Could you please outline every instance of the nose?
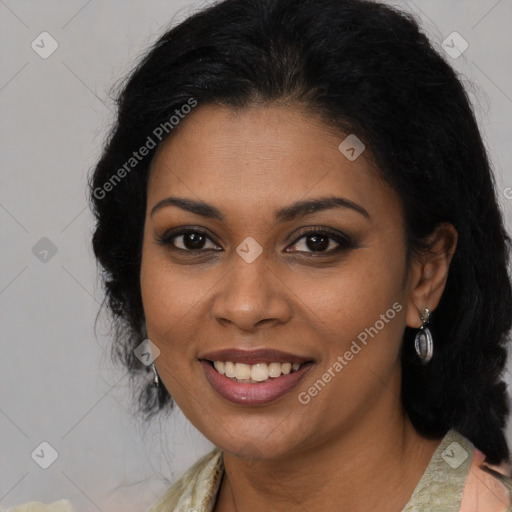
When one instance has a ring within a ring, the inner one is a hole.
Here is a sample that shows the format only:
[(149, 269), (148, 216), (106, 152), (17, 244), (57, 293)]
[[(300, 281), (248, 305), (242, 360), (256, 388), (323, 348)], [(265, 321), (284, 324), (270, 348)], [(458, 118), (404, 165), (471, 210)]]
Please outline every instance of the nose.
[(212, 313), (215, 319), (223, 324), (232, 324), (245, 331), (253, 331), (263, 326), (269, 327), (273, 324), (285, 323), (292, 317), (292, 311), (290, 297), (290, 290), (270, 267), (269, 260), (263, 253), (255, 261), (248, 263), (236, 253), (234, 257), (234, 262), (229, 272), (221, 281), (215, 289), (212, 308)]

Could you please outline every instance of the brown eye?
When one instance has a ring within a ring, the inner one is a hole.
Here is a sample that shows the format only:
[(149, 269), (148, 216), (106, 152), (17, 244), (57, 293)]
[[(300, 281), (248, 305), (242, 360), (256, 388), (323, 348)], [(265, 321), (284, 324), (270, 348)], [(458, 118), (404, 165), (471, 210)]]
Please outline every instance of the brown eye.
[(297, 252), (327, 253), (330, 254), (349, 247), (352, 245), (351, 241), (349, 237), (340, 233), (335, 233), (321, 229), (317, 230), (310, 230), (302, 234), (294, 243), (292, 247), (296, 247)]
[[(205, 250), (218, 250), (218, 246), (214, 244), (210, 237), (204, 232), (196, 230), (182, 230), (178, 232), (170, 232), (161, 237), (157, 238), (157, 241), (160, 245), (169, 246), (173, 249), (189, 252), (197, 252)], [(206, 247), (209, 240), (211, 243), (212, 247)]]

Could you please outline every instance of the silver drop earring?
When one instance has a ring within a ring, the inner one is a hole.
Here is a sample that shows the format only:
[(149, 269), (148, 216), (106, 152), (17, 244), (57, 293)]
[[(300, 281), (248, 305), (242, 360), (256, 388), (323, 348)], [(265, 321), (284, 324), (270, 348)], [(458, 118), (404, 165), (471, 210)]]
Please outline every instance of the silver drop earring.
[(422, 321), (422, 325), (419, 331), (416, 336), (415, 341), (415, 348), (416, 352), (421, 360), (424, 364), (428, 363), (431, 359), (433, 354), (433, 339), (430, 331), (427, 325), (429, 321), (431, 311), (427, 308), (425, 308), (423, 313), (420, 317)]
[(154, 375), (153, 382), (153, 386), (158, 387), (159, 387), (159, 378), (157, 373), (155, 364), (153, 362), (151, 366)]

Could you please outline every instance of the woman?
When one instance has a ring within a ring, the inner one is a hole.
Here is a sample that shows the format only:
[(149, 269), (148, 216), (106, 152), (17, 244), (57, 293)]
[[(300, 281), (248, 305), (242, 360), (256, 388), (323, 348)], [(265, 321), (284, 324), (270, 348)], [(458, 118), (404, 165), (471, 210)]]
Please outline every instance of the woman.
[(185, 511), (321, 510), (326, 511), (511, 511), (509, 451), (503, 431), (508, 414), (507, 391), (502, 378), (511, 319), (511, 286), (507, 271), (509, 239), (503, 226), (490, 166), (468, 98), (454, 71), (434, 49), (411, 17), (382, 4), (360, 0), (225, 0), (187, 19), (161, 37), (130, 77), (120, 95), (118, 119), (91, 180), (91, 199), (97, 222), (92, 245), (103, 271), (107, 302), (118, 330), (113, 350), (140, 384), (139, 405), (148, 418), (176, 404), (216, 448), (191, 467), (157, 502), (150, 512)]

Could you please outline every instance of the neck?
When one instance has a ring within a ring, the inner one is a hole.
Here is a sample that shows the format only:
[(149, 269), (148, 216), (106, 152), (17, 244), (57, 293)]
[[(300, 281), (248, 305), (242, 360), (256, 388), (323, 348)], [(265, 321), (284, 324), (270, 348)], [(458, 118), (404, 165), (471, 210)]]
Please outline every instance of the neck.
[(364, 512), (374, 508), (381, 511), (400, 512), (409, 500), (441, 439), (429, 440), (419, 435), (401, 409), (393, 420), (387, 422), (377, 421), (373, 418), (324, 442), (286, 457), (261, 460), (251, 464), (224, 452), (225, 473), (217, 501), (216, 512), (248, 512), (264, 510), (272, 510), (276, 512), (289, 512), (293, 510), (308, 510)]

